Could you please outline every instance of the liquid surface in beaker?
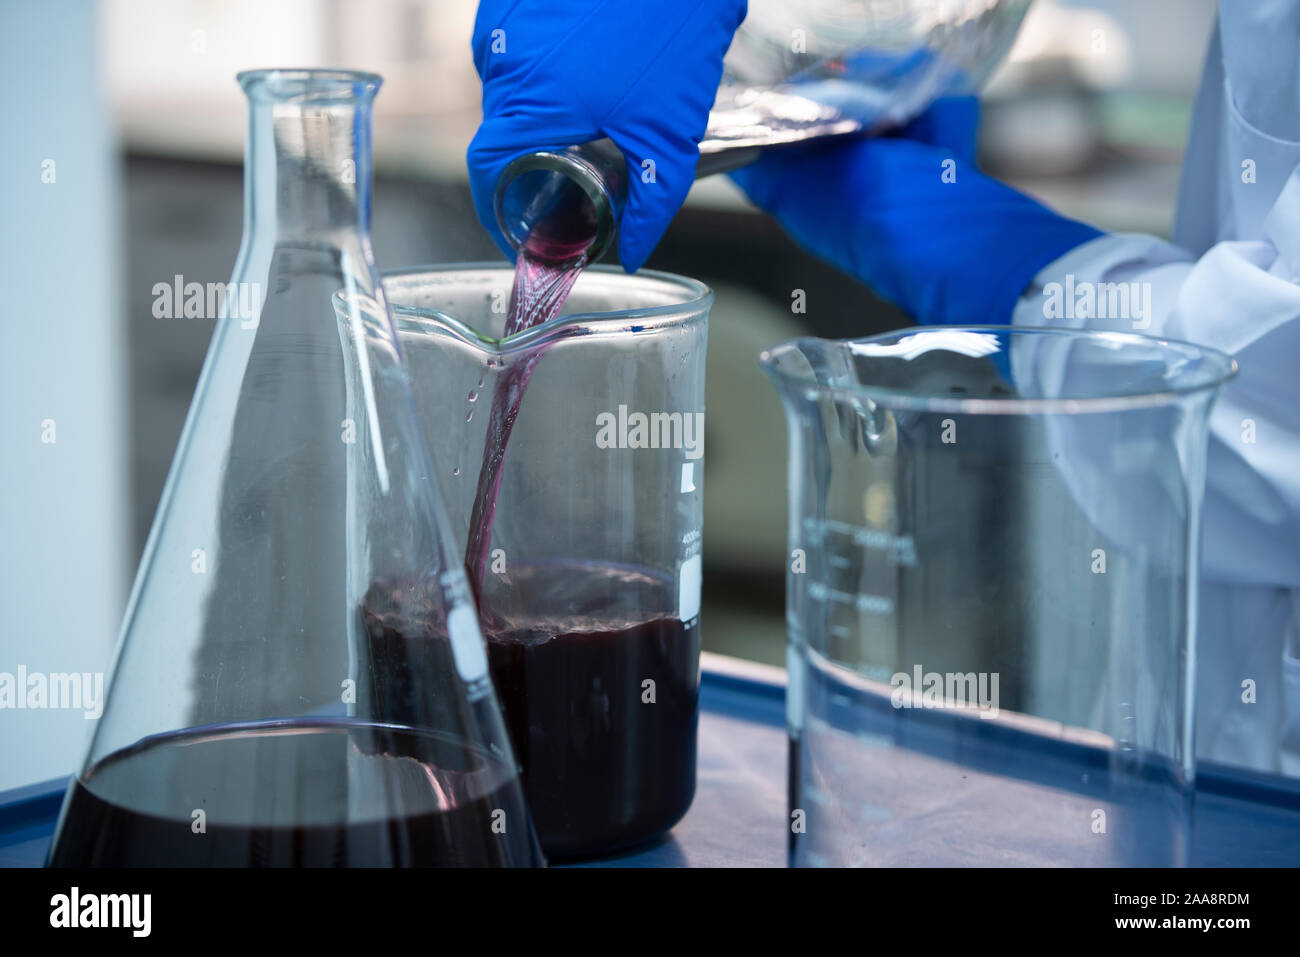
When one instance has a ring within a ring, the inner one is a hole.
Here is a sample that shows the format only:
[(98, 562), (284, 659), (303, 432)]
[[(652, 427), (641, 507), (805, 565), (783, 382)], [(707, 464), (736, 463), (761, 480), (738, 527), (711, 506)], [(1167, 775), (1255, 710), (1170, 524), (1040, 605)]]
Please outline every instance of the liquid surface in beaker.
[(497, 756), (470, 749), (449, 735), (341, 720), (202, 729), (157, 737), (106, 758), (73, 785), (51, 865), (111, 867), (160, 866), (469, 866), (536, 865), (542, 864), (511, 769)]

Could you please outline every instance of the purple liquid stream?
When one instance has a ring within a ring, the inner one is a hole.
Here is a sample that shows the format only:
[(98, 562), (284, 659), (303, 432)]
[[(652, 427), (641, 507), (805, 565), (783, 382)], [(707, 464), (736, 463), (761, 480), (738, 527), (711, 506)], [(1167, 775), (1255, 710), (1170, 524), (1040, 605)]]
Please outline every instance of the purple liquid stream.
[[(465, 562), (471, 585), (478, 596), (482, 596), (481, 584), (489, 549), (506, 448), (528, 383), (545, 350), (543, 346), (517, 359), (503, 372), (494, 390), (483, 455), (470, 522)], [(575, 258), (557, 262), (544, 255), (550, 251), (544, 243), (533, 243), (531, 239), (519, 252), (503, 338), (544, 323), (557, 316), (587, 262), (585, 249)]]

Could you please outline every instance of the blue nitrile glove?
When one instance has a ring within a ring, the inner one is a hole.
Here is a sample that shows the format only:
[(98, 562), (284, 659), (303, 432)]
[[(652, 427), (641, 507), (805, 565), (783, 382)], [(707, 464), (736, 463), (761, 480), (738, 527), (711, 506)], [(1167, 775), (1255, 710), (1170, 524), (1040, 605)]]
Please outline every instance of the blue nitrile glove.
[(937, 101), (925, 114), (892, 135), (773, 151), (751, 166), (730, 174), (756, 205), (772, 214), (792, 237), (811, 252), (861, 280), (923, 324), (984, 324), (1009, 322), (1016, 302), (1037, 272), (1066, 252), (1102, 234), (1096, 228), (1059, 216), (1036, 201), (978, 172), (974, 162), (979, 103), (972, 96)]
[[(656, 0), (648, 4), (625, 0), (481, 0), (473, 36), (474, 61), (483, 85), (483, 121), (468, 150), (469, 175), (478, 217), (508, 257), (515, 256), (497, 226), (492, 199), (498, 177), (510, 160), (530, 150), (569, 146), (608, 136), (621, 149), (628, 161), (629, 197), (620, 225), (619, 252), (624, 267), (631, 273), (644, 263), (682, 203), (694, 179), (699, 147), (721, 76), (723, 56), (746, 13), (747, 0)], [(653, 161), (653, 177), (642, 162)]]

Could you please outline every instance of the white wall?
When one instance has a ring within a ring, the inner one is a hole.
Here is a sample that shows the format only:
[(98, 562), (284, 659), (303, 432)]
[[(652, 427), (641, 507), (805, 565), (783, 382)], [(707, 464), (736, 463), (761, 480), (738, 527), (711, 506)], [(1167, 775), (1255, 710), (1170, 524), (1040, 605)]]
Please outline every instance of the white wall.
[[(118, 274), (117, 170), (99, 70), (95, 4), (89, 0), (45, 0), (39, 3), (0, 3), (0, 76), (6, 95), (0, 113), (6, 136), (0, 159), (0, 483), (0, 682), (23, 666), (30, 672), (106, 672), (133, 568), (128, 568), (124, 357)], [(79, 766), (93, 723), (78, 710), (0, 710), (0, 790), (71, 773)]]

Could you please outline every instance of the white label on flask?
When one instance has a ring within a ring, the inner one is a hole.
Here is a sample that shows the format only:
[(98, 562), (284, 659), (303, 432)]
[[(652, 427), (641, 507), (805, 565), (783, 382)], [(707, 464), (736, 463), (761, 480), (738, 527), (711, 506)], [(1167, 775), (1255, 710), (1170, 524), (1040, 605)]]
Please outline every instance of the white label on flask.
[(681, 621), (689, 622), (699, 614), (701, 603), (702, 575), (702, 557), (698, 553), (682, 562), (678, 572), (679, 587), (679, 596), (678, 615)]
[(487, 675), (487, 661), (483, 638), (479, 626), (477, 615), (472, 607), (462, 605), (453, 609), (448, 616), (447, 625), (456, 667), (459, 674), (467, 682), (474, 682)]

